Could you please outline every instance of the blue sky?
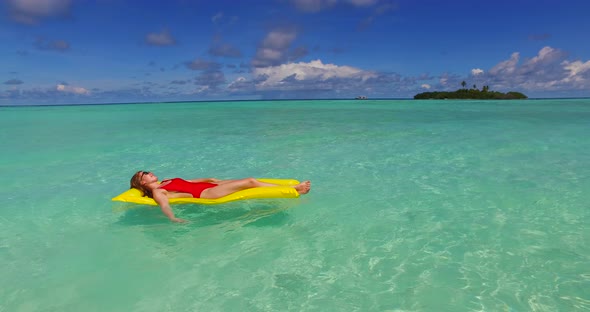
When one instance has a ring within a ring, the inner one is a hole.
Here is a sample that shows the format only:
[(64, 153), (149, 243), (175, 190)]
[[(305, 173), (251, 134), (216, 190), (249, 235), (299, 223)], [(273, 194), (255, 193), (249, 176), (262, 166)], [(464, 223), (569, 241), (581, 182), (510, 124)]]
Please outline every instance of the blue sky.
[(324, 0), (208, 1), (171, 0), (167, 1), (81, 0), (4, 0), (0, 6), (0, 105), (146, 102), (204, 100), (328, 98), (352, 98), (360, 94), (373, 98), (409, 98), (418, 92), (459, 89), (461, 81), (499, 91), (520, 91), (532, 97), (590, 97), (590, 0), (559, 1), (533, 0), (492, 1), (392, 0)]

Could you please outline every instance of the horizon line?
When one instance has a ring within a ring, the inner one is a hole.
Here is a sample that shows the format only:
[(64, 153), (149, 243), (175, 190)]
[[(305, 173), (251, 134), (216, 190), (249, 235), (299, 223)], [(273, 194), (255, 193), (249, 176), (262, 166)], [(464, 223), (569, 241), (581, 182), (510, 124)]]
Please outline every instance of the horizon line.
[[(232, 100), (228, 99), (220, 100), (192, 100), (170, 101), (131, 102), (114, 102), (92, 103), (81, 103), (67, 104), (63, 103), (55, 104), (10, 104), (6, 105), (0, 104), (0, 107), (36, 107), (59, 106), (92, 106), (115, 105), (127, 105), (150, 104), (190, 103), (222, 102), (261, 102), (276, 101), (280, 102), (295, 101), (332, 101), (336, 100), (359, 101), (363, 102), (370, 101), (396, 100), (403, 101), (411, 100), (420, 101), (432, 101), (433, 99), (396, 98), (369, 98), (365, 99), (337, 98), (326, 98), (316, 99), (310, 98), (298, 99), (294, 98), (292, 99), (250, 99)], [(526, 100), (577, 99), (590, 99), (590, 96), (586, 97), (545, 97), (521, 99), (519, 101)], [(494, 99), (453, 99), (451, 100), (464, 101), (474, 100), (487, 101), (494, 101)], [(496, 100), (499, 101), (507, 101), (505, 100)]]

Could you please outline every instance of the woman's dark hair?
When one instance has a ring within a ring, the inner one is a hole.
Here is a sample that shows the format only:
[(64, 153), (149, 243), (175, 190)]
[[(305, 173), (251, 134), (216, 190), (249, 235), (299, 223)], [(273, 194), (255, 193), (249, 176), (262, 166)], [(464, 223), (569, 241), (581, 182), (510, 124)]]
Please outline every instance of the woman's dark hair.
[(152, 191), (144, 185), (140, 184), (143, 176), (144, 171), (137, 171), (132, 177), (130, 181), (130, 188), (135, 188), (141, 191), (144, 196), (147, 196), (151, 198), (153, 197)]

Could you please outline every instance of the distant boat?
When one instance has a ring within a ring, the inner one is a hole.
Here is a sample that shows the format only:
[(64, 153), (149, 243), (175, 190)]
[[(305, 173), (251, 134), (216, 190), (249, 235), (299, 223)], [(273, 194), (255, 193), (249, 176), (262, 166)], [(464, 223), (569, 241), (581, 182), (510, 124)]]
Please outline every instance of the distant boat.
[(354, 99), (361, 100), (365, 100), (368, 98), (365, 96), (358, 96)]

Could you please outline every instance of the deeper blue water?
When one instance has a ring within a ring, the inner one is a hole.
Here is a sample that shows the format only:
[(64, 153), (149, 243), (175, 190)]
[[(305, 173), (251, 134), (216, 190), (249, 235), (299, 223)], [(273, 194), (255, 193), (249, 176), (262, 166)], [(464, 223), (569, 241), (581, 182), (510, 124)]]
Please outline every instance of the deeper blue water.
[[(174, 103), (122, 105), (0, 108), (0, 176), (0, 311), (577, 311), (590, 311), (590, 99), (570, 100), (480, 101), (317, 101)], [(243, 201), (215, 206), (184, 205), (175, 207), (176, 216), (190, 220), (189, 224), (172, 224), (154, 207), (115, 203), (109, 199), (128, 188), (130, 176), (137, 170), (152, 170), (160, 177), (219, 178), (261, 177), (311, 179), (312, 193), (297, 199)]]

